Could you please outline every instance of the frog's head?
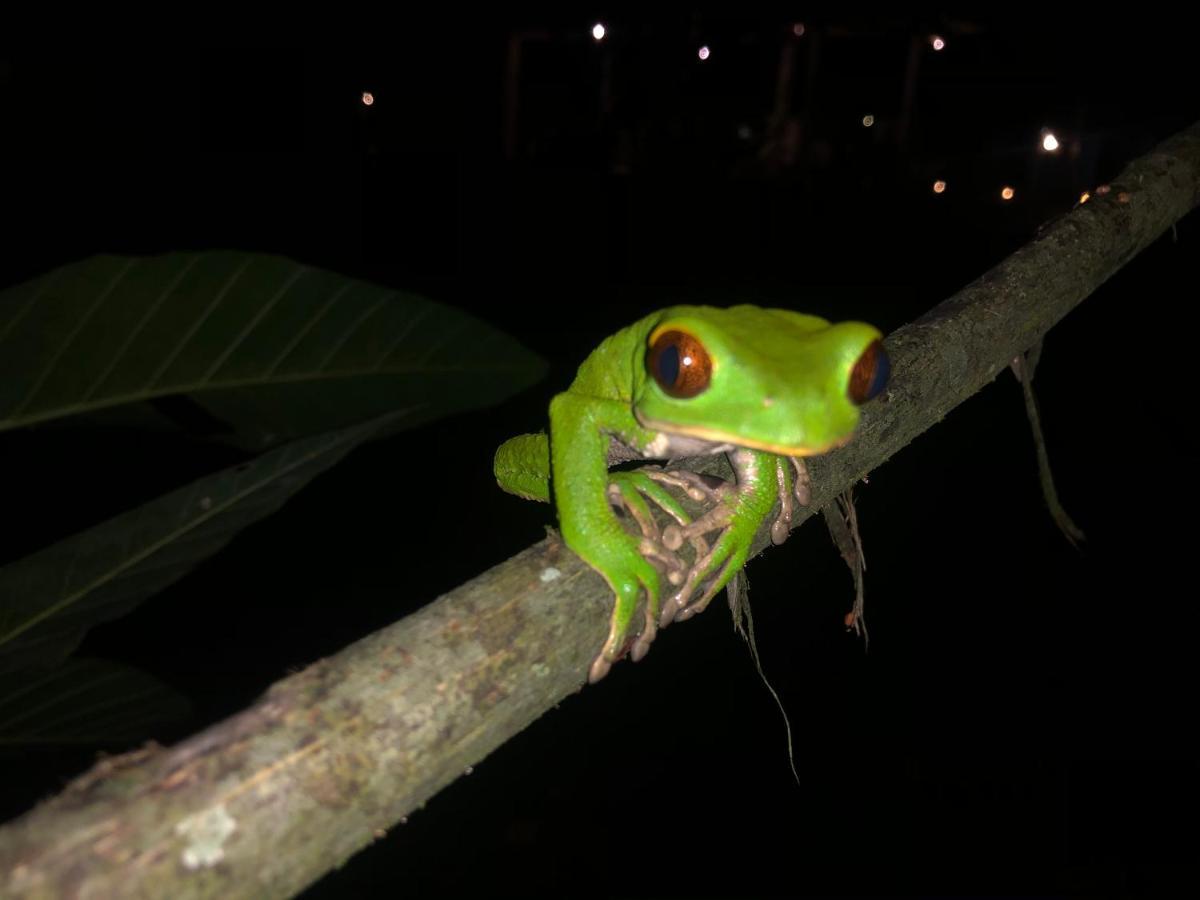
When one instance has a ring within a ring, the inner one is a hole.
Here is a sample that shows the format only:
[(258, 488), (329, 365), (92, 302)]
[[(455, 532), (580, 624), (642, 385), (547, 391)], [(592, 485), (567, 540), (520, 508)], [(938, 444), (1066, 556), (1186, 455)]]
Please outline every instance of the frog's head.
[(880, 393), (888, 380), (889, 364), (879, 330), (862, 322), (829, 323), (824, 319), (784, 310), (743, 306), (726, 309), (681, 306), (667, 309), (648, 335), (643, 360), (635, 361), (633, 411), (645, 428), (722, 444), (729, 443), (790, 456), (816, 455), (848, 442), (859, 419), (859, 406)]

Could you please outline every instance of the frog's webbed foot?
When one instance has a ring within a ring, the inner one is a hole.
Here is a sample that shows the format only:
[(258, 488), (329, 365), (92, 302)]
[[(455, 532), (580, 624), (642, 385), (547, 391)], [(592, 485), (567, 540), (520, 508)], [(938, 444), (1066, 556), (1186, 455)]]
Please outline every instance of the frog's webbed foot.
[[(682, 506), (659, 482), (676, 483), (672, 480), (656, 478), (658, 471), (639, 470), (611, 473), (608, 491), (609, 502), (617, 509), (629, 515), (637, 525), (642, 534), (637, 551), (665, 577), (673, 587), (684, 583), (689, 568), (676, 551), (679, 545), (668, 546), (648, 504), (647, 499), (664, 512), (679, 525), (688, 526), (692, 518)], [(660, 611), (657, 593), (647, 592), (643, 628), (630, 649), (631, 658), (636, 662), (645, 656), (656, 635)], [(623, 650), (623, 635), (613, 631), (594, 667), (592, 681), (598, 680)], [(700, 545), (707, 550), (701, 539)]]
[[(776, 545), (783, 544), (789, 535), (796, 505), (807, 507), (811, 500), (811, 479), (803, 459), (798, 457), (789, 457), (786, 462), (781, 458), (776, 458), (775, 463), (776, 484), (779, 510), (771, 529), (772, 542)], [(794, 472), (794, 477), (789, 478), (789, 463)]]
[(782, 458), (751, 451), (738, 450), (730, 456), (739, 477), (737, 487), (721, 481), (718, 486), (706, 485), (718, 504), (686, 527), (668, 526), (663, 533), (664, 544), (669, 548), (679, 548), (684, 540), (701, 541), (708, 532), (720, 531), (711, 547), (699, 547), (693, 564), (679, 590), (663, 604), (659, 624), (664, 626), (674, 620), (682, 621), (704, 610), (710, 601), (745, 564), (755, 532), (777, 498), (780, 503), (780, 511), (772, 526), (772, 538), (779, 544), (786, 538), (792, 517), (794, 489), (791, 469)]
[[(677, 525), (669, 525), (663, 529), (663, 545), (673, 551), (680, 549), (685, 541), (692, 547), (695, 561), (709, 556), (709, 544), (704, 535), (727, 524), (731, 514), (724, 504), (735, 494), (734, 487), (720, 477), (683, 470), (669, 471), (657, 470), (648, 470), (648, 476), (664, 484), (669, 484), (685, 492), (693, 502), (710, 504), (709, 511), (694, 521), (676, 518)], [(683, 576), (671, 583), (678, 585), (684, 582)]]
[[(660, 625), (665, 626), (677, 618), (686, 619), (689, 615), (680, 615), (688, 609), (692, 598), (701, 582), (729, 552), (729, 545), (725, 537), (737, 512), (737, 494), (727, 485), (720, 491), (718, 504), (689, 524), (683, 526), (671, 525), (664, 529), (663, 538), (666, 548), (678, 550), (686, 540), (695, 549), (695, 559), (679, 589), (664, 605), (660, 617)], [(722, 532), (711, 547), (704, 535), (717, 530)]]
[[(806, 504), (809, 498), (808, 475), (801, 460), (791, 460), (758, 451), (738, 449), (729, 455), (738, 477), (736, 485), (715, 477), (684, 470), (667, 471), (654, 467), (610, 474), (609, 503), (635, 521), (641, 534), (635, 546), (641, 564), (660, 573), (676, 590), (661, 606), (648, 587), (644, 626), (630, 649), (634, 661), (644, 657), (659, 628), (699, 613), (746, 563), (755, 533), (778, 499), (780, 511), (772, 524), (772, 538), (779, 544), (787, 537), (796, 503)], [(636, 602), (623, 597), (621, 587), (614, 583), (619, 598), (610, 636), (592, 668), (592, 682), (603, 676), (625, 648), (625, 632)], [(706, 505), (706, 511), (693, 520), (666, 487), (682, 491), (691, 501)], [(666, 513), (671, 522), (660, 529), (651, 505)], [(689, 567), (678, 552), (687, 544), (692, 548), (694, 562)]]
[[(786, 463), (783, 458), (775, 458), (775, 471), (779, 511), (771, 529), (772, 542), (776, 545), (783, 544), (789, 535), (794, 514), (794, 503), (807, 508), (811, 498), (811, 479), (803, 459), (796, 457), (789, 457)], [(794, 478), (789, 479), (789, 462), (794, 471)]]
[[(644, 497), (648, 497), (663, 510), (674, 516), (676, 512), (686, 517), (686, 513), (675, 504), (674, 499), (662, 491), (662, 496), (646, 491), (647, 485), (632, 477), (621, 477), (613, 479), (608, 488), (608, 498), (614, 508), (627, 514), (634, 520), (642, 534), (638, 549), (642, 556), (662, 570), (672, 584), (681, 583), (686, 572), (686, 565), (678, 556), (664, 545), (662, 534)], [(649, 488), (661, 491), (653, 482), (648, 482)], [(616, 473), (622, 476), (633, 476), (638, 473)]]
[(661, 571), (643, 554), (643, 542), (619, 529), (620, 541), (604, 545), (601, 553), (585, 560), (604, 575), (615, 595), (615, 600), (608, 637), (589, 670), (589, 683), (595, 683), (605, 676), (613, 663), (623, 655), (628, 646), (628, 636), (631, 622), (643, 593), (645, 597), (645, 625), (630, 649), (635, 661), (644, 656), (655, 636), (661, 592)]
[(703, 610), (731, 576), (741, 569), (740, 564), (735, 567), (730, 562), (718, 577), (709, 577), (710, 573), (730, 554), (732, 548), (719, 537), (712, 549), (703, 556), (698, 558), (690, 570), (682, 587), (663, 604), (659, 623), (664, 627), (672, 621), (684, 621)]

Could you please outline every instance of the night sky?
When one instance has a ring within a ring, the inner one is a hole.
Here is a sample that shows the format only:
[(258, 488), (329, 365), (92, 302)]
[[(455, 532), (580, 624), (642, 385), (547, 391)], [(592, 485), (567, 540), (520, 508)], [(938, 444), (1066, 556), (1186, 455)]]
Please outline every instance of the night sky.
[[(1192, 23), (1168, 15), (1124, 21), (1092, 9), (1085, 19), (819, 15), (675, 10), (641, 18), (579, 7), (579, 14), (399, 19), (375, 45), (143, 47), (0, 55), (0, 151), (6, 231), (0, 287), (92, 254), (223, 248), (276, 253), (465, 308), (549, 360), (547, 379), (509, 402), (365, 446), (178, 583), (88, 636), (79, 654), (120, 660), (152, 673), (191, 698), (194, 716), (149, 737), (171, 744), (247, 706), (272, 682), (407, 614), (542, 537), (552, 510), (501, 493), (491, 474), (492, 453), (506, 437), (544, 427), (547, 403), (602, 337), (662, 305), (751, 302), (899, 328), (978, 277), (1138, 155), (1200, 118)], [(802, 787), (791, 780), (780, 717), (721, 603), (661, 635), (648, 658), (571, 697), (305, 896), (784, 896), (814, 893), (1156, 893), (1197, 880), (1193, 542), (1197, 443), (1188, 435), (1200, 222), (1193, 212), (1049, 333), (1035, 386), (1061, 499), (1089, 538), (1077, 551), (1057, 532), (1045, 509), (1019, 386), (1007, 372), (874, 473), (856, 496), (865, 551), (870, 652), (841, 626), (854, 585), (819, 521), (748, 567), (761, 661), (791, 718)], [(173, 432), (80, 423), (1, 434), (8, 562), (238, 459), (191, 429), (182, 413)], [(13, 817), (88, 767), (100, 748), (46, 748), (3, 760), (0, 813)]]

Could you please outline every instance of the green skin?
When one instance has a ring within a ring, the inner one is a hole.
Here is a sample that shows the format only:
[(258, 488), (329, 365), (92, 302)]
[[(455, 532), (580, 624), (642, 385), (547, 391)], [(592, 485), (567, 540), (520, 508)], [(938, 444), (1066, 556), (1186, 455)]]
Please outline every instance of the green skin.
[[(646, 593), (645, 624), (633, 648), (634, 660), (645, 654), (657, 625), (698, 612), (745, 564), (755, 533), (780, 501), (772, 533), (777, 544), (787, 537), (793, 496), (807, 504), (807, 477), (801, 459), (845, 444), (852, 437), (860, 412), (848, 395), (849, 374), (863, 352), (883, 335), (872, 326), (857, 322), (836, 323), (790, 311), (745, 305), (726, 309), (678, 305), (652, 314), (607, 338), (582, 364), (572, 385), (550, 403), (550, 433), (514, 437), (497, 449), (494, 472), (502, 489), (525, 498), (549, 502), (553, 494), (564, 542), (608, 582), (616, 597), (608, 636), (589, 674), (596, 682), (624, 652), (641, 590)], [(691, 398), (670, 397), (647, 371), (646, 356), (651, 340), (672, 329), (697, 337), (712, 359), (711, 379), (706, 389)], [(636, 459), (664, 459), (726, 452), (737, 477), (734, 490), (707, 489), (697, 478), (651, 478), (639, 472), (608, 473), (611, 463)], [(640, 493), (667, 511), (679, 524), (663, 530), (661, 542), (636, 537), (623, 528), (611, 504), (617, 500), (641, 523), (650, 517)], [(664, 604), (659, 562), (687, 539), (697, 548), (697, 560), (684, 580), (677, 571), (668, 580), (682, 588)], [(693, 523), (657, 481), (676, 484), (717, 500), (715, 508)], [(712, 530), (721, 531), (710, 547), (701, 536)]]

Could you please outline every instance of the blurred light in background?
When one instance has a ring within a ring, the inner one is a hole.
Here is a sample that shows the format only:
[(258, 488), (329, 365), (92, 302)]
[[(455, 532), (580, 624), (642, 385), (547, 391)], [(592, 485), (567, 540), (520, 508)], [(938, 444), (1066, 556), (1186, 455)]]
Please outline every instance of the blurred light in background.
[(875, 120), (873, 115), (868, 114), (862, 118), (862, 125), (869, 128), (869, 127), (873, 126)]
[(1008, 201), (1012, 199), (1015, 195), (1014, 189), (1010, 186), (1005, 185), (1001, 191), (1001, 196), (1003, 200)]
[(591, 30), (592, 37), (597, 41), (603, 40), (607, 32), (605, 26), (601, 23), (596, 23)]
[(942, 194), (946, 189), (946, 182), (939, 179), (933, 183), (932, 189), (935, 194)]
[(706, 45), (699, 47), (698, 54), (698, 58), (702, 61), (709, 59), (710, 55), (710, 48)]
[(930, 43), (934, 51), (940, 51), (944, 49), (945, 45), (945, 41), (940, 35), (933, 35), (930, 39)]
[(361, 96), (361, 101), (363, 105), (368, 106), (373, 105), (374, 101), (374, 95), (370, 92), (364, 91)]
[(1058, 150), (1060, 145), (1058, 140), (1052, 132), (1046, 131), (1042, 137), (1042, 149), (1048, 152), (1054, 152)]

